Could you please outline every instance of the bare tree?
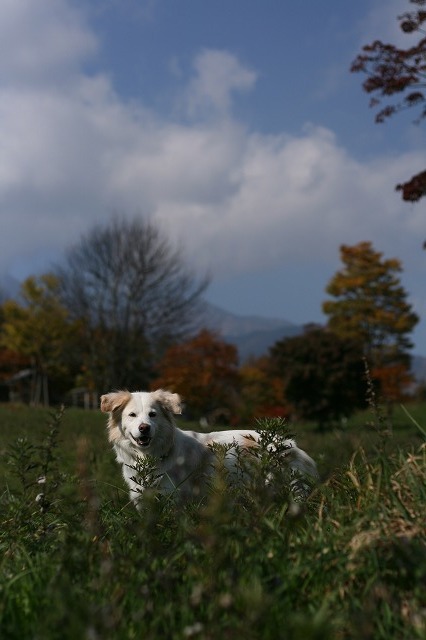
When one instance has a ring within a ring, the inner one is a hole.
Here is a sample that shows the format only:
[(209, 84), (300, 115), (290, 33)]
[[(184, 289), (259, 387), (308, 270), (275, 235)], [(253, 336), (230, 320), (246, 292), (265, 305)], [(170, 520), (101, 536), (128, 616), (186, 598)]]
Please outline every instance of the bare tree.
[(128, 219), (116, 216), (108, 224), (96, 226), (67, 252), (64, 264), (57, 269), (61, 282), (62, 300), (72, 316), (81, 321), (83, 356), (88, 377), (99, 390), (121, 387), (144, 387), (152, 375), (155, 362), (165, 348), (188, 334), (199, 315), (200, 296), (207, 286), (207, 277), (196, 279), (185, 263), (181, 250), (174, 248), (157, 226), (141, 218)]

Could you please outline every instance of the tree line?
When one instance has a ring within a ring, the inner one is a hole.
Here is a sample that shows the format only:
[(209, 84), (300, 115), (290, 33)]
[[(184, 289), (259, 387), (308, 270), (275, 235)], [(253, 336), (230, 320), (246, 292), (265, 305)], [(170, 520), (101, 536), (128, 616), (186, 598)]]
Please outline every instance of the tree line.
[(236, 348), (200, 325), (203, 297), (209, 278), (196, 276), (186, 263), (183, 252), (172, 245), (165, 234), (150, 221), (117, 217), (105, 224), (95, 226), (67, 251), (62, 262), (46, 274), (23, 281), (19, 299), (4, 300), (0, 306), (0, 382), (15, 380), (24, 370), (31, 374), (28, 400), (34, 403), (62, 402), (71, 388), (83, 388), (99, 393), (119, 388), (144, 389), (164, 386), (182, 394), (194, 418), (231, 423), (266, 415), (290, 415), (315, 421), (321, 426), (348, 415), (365, 404), (367, 395), (366, 369), (370, 384), (389, 401), (400, 399), (410, 387), (410, 334), (418, 321), (399, 278), (403, 268), (397, 259), (386, 259), (368, 241), (340, 248), (342, 267), (327, 284), (323, 311), (328, 319), (325, 326), (308, 325), (302, 335), (280, 340), (262, 357), (240, 364)]

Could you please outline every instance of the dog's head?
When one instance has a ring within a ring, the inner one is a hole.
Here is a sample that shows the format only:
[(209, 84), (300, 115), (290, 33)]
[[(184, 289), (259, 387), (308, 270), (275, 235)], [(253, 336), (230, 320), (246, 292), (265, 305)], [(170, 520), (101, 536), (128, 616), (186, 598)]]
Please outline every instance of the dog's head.
[(122, 438), (127, 439), (140, 454), (147, 453), (157, 456), (166, 455), (173, 443), (174, 420), (172, 415), (180, 414), (182, 409), (180, 395), (159, 389), (153, 392), (136, 392), (120, 391), (107, 394), (101, 397), (101, 410), (110, 414), (109, 426), (110, 432), (110, 438), (112, 442)]

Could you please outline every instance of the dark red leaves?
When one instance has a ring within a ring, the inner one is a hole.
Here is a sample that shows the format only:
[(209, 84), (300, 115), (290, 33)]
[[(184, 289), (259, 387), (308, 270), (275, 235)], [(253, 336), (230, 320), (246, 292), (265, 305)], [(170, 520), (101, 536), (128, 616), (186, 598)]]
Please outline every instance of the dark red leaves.
[(426, 171), (422, 171), (422, 172), (412, 177), (408, 182), (397, 185), (396, 190), (402, 192), (402, 199), (405, 201), (416, 202), (426, 195)]
[[(409, 0), (412, 5), (417, 5), (418, 10), (405, 13), (398, 18), (401, 30), (408, 35), (406, 43), (412, 43), (413, 34), (420, 33), (420, 38), (414, 45), (404, 49), (377, 40), (363, 47), (362, 51), (353, 62), (351, 66), (351, 72), (362, 72), (366, 74), (366, 78), (363, 83), (363, 90), (373, 96), (370, 102), (370, 106), (378, 109), (375, 119), (377, 123), (382, 123), (397, 112), (413, 107), (420, 107), (420, 114), (416, 120), (416, 124), (426, 117), (425, 95), (421, 89), (426, 88), (426, 42), (425, 33), (426, 11), (419, 7), (426, 7), (426, 0)], [(426, 171), (423, 171), (404, 183), (397, 185), (396, 189), (402, 192), (402, 197), (404, 201), (416, 202), (426, 195)], [(381, 104), (393, 96), (400, 96), (391, 104)]]
[(406, 96), (405, 101), (407, 105), (412, 106), (419, 103), (424, 101), (424, 94), (420, 92), (412, 92), (412, 93)]
[(396, 107), (394, 106), (386, 106), (386, 107), (381, 110), (381, 111), (377, 113), (375, 120), (378, 123), (382, 123), (388, 118), (396, 112)]

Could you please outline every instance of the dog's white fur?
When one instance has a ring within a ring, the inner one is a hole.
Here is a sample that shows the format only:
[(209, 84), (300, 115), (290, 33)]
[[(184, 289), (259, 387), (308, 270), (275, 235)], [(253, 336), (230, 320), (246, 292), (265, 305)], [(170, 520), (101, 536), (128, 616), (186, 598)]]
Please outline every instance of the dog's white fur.
[[(137, 505), (142, 487), (134, 481), (137, 459), (149, 455), (154, 457), (159, 478), (158, 487), (165, 494), (177, 491), (182, 498), (196, 497), (204, 493), (207, 481), (214, 471), (215, 456), (210, 446), (214, 443), (232, 445), (225, 455), (225, 466), (231, 473), (236, 463), (235, 447), (246, 449), (258, 445), (259, 434), (252, 430), (234, 430), (206, 433), (183, 431), (175, 425), (174, 414), (181, 414), (181, 400), (178, 394), (159, 389), (153, 392), (137, 392), (119, 391), (101, 396), (101, 410), (109, 414), (108, 425), (109, 439), (115, 449), (116, 459), (121, 464), (124, 478), (130, 489), (130, 497)], [(317, 471), (315, 462), (289, 438), (285, 443), (288, 447), (284, 452), (282, 457), (284, 465), (317, 479)]]

